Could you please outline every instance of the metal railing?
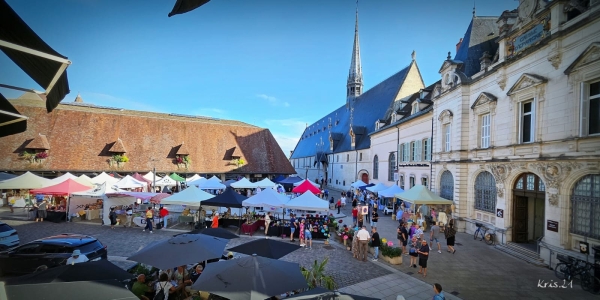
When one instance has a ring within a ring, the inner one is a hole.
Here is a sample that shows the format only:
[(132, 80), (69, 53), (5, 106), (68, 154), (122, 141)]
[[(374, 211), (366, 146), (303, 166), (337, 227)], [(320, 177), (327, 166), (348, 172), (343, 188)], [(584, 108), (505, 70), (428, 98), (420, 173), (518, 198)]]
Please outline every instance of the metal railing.
[(584, 255), (580, 253), (560, 248), (550, 245), (543, 241), (543, 237), (539, 239), (538, 240), (538, 254), (540, 254), (539, 249), (540, 251), (541, 247), (548, 249), (549, 251), (548, 269), (552, 270), (552, 258), (554, 254), (559, 254), (566, 255), (566, 256), (578, 258), (584, 261), (589, 262), (589, 255)]

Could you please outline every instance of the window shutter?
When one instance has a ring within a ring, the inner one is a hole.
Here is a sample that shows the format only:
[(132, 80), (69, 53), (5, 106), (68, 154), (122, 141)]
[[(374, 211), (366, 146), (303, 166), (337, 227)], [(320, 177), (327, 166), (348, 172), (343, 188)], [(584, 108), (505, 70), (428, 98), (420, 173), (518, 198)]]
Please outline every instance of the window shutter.
[(585, 83), (581, 83), (580, 89), (581, 105), (581, 111), (580, 113), (581, 117), (580, 132), (580, 136), (587, 136), (589, 133), (589, 118), (588, 114), (590, 113), (589, 106), (589, 84)]
[(416, 146), (415, 161), (421, 161), (422, 142), (421, 140), (417, 140), (416, 142)]
[(431, 161), (432, 149), (432, 143), (431, 138), (428, 138), (427, 141), (427, 155), (426, 159), (427, 161)]

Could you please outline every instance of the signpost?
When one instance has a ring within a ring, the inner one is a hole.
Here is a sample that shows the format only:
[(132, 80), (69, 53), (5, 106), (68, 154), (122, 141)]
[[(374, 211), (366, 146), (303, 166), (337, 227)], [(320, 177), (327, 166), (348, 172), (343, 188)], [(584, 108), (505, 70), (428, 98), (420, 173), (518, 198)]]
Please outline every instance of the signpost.
[(547, 220), (547, 230), (549, 231), (558, 232), (558, 228), (559, 224), (557, 221)]
[(497, 209), (496, 217), (497, 216), (499, 218), (503, 218), (503, 216), (504, 210), (502, 209)]

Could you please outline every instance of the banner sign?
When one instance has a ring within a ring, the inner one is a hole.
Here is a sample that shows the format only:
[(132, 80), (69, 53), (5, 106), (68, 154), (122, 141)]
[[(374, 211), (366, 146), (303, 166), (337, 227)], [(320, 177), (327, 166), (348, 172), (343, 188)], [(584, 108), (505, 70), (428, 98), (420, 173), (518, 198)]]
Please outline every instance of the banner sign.
[(541, 23), (532, 29), (525, 33), (515, 38), (514, 45), (514, 52), (517, 53), (525, 49), (538, 41), (543, 37), (544, 31), (544, 27)]

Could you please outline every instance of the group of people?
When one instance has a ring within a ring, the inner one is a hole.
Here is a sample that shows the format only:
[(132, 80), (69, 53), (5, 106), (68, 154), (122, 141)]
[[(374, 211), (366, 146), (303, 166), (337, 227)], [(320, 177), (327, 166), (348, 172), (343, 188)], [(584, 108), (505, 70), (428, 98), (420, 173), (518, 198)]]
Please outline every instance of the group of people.
[(312, 249), (312, 239), (313, 225), (304, 218), (303, 217), (297, 218), (296, 214), (291, 213), (290, 216), (290, 242), (295, 242), (295, 238), (294, 235), (297, 230), (298, 232), (299, 241), (301, 247), (306, 247), (306, 249)]

